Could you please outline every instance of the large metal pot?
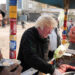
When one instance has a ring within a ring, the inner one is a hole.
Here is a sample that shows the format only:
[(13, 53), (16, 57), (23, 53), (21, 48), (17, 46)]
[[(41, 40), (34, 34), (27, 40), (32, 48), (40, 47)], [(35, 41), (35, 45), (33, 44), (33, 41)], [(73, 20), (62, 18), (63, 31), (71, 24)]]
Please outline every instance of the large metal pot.
[(62, 75), (75, 75), (75, 71), (70, 71), (72, 72), (67, 72)]

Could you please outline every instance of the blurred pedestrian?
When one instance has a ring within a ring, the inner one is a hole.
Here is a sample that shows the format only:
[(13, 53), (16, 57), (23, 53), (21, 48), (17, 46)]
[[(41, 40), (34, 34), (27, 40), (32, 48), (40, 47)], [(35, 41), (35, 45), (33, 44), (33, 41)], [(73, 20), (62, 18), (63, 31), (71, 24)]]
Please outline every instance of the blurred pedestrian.
[(25, 28), (25, 24), (24, 21), (21, 21), (22, 28)]
[(69, 34), (71, 27), (72, 29), (73, 24), (71, 24), (68, 28), (68, 32)]

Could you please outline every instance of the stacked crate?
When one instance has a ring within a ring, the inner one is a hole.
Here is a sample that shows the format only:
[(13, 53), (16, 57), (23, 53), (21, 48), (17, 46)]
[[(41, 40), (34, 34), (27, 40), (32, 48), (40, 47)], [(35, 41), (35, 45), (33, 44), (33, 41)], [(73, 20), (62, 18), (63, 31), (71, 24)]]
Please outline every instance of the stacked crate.
[(10, 28), (10, 53), (9, 58), (12, 59), (16, 59), (16, 43), (17, 45), (16, 40), (17, 27), (16, 22), (17, 24), (17, 0), (10, 0), (9, 3), (9, 14)]
[(64, 24), (62, 36), (63, 41), (62, 39), (62, 44), (66, 44), (67, 40), (66, 41), (67, 37), (66, 34), (67, 36), (67, 19), (68, 9), (65, 9), (65, 13), (64, 20)]

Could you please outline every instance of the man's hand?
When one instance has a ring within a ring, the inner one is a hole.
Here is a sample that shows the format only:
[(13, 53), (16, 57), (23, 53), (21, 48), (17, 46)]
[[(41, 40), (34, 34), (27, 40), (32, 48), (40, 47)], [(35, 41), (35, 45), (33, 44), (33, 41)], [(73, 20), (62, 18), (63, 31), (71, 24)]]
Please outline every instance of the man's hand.
[(59, 69), (59, 71), (63, 73), (67, 71), (67, 69), (75, 70), (75, 66), (73, 66), (66, 64), (61, 64), (58, 69)]
[(15, 70), (14, 75), (20, 75), (22, 70), (22, 67), (19, 65), (17, 69)]
[[(16, 65), (16, 64), (13, 65), (7, 68), (7, 67), (3, 69), (3, 71), (0, 73), (0, 75), (20, 75), (21, 74), (22, 67), (20, 65)], [(17, 67), (17, 69), (13, 72), (10, 71)], [(17, 66), (18, 66), (18, 67)]]

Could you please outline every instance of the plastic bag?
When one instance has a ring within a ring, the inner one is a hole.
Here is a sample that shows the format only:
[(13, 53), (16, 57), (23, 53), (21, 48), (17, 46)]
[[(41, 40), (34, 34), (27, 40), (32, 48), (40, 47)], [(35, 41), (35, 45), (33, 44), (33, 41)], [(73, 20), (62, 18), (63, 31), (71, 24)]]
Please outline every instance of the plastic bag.
[(55, 50), (53, 58), (57, 59), (58, 58), (62, 57), (66, 51), (66, 47), (63, 45), (61, 45)]

